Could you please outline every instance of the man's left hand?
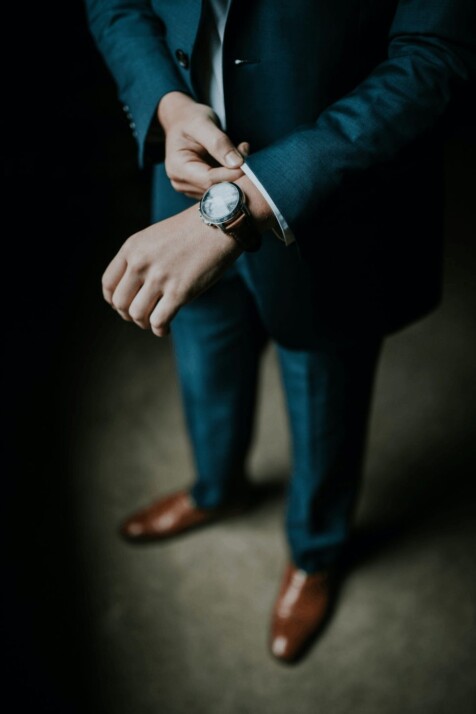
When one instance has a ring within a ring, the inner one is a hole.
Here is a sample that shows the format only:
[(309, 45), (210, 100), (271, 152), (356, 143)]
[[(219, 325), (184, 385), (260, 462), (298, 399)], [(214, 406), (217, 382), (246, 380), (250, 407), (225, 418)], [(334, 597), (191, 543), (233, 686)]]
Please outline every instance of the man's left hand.
[(201, 223), (196, 205), (170, 218), (155, 224), (131, 236), (123, 245), (104, 273), (102, 282), (104, 299), (126, 320), (133, 321), (143, 329), (151, 329), (158, 336), (168, 335), (170, 322), (182, 305), (189, 302), (212, 285), (232, 262), (243, 252), (235, 240), (221, 231)]

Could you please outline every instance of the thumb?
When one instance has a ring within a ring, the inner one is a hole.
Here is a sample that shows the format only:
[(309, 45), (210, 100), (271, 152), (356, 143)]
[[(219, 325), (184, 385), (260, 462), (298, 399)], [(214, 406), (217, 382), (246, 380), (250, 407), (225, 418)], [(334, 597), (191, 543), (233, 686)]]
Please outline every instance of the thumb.
[(239, 168), (243, 162), (243, 157), (228, 136), (211, 120), (201, 124), (200, 130), (195, 137), (212, 157), (221, 165), (230, 168)]

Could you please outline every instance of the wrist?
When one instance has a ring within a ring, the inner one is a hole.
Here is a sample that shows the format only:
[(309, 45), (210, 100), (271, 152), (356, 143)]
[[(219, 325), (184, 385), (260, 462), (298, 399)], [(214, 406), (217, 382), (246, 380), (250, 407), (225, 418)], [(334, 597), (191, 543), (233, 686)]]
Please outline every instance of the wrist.
[(248, 210), (252, 218), (260, 233), (279, 227), (274, 213), (263, 195), (251, 180), (247, 176), (243, 176), (234, 182), (241, 188), (245, 196)]
[(157, 117), (160, 124), (166, 134), (169, 129), (177, 120), (180, 115), (183, 115), (183, 112), (189, 110), (191, 105), (196, 105), (195, 100), (189, 95), (179, 91), (172, 91), (164, 95), (160, 101), (157, 108)]
[(229, 254), (233, 259), (237, 258), (244, 252), (242, 246), (231, 236), (213, 226), (207, 224), (200, 219), (200, 204), (196, 204), (185, 211), (189, 215), (191, 223), (191, 233), (195, 234), (199, 242), (204, 246), (212, 247), (216, 250), (223, 254)]

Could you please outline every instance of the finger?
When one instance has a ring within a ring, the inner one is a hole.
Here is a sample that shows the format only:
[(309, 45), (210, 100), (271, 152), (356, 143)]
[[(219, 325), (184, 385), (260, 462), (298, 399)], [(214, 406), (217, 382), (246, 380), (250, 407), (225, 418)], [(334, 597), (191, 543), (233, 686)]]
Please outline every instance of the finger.
[(232, 171), (221, 167), (216, 168), (210, 168), (208, 171), (208, 187), (212, 185), (220, 182), (227, 181), (231, 182), (236, 181), (244, 175), (241, 169)]
[(104, 298), (110, 305), (112, 302), (112, 297), (117, 285), (121, 279), (127, 268), (127, 261), (121, 256), (116, 254), (116, 257), (111, 261), (102, 277), (102, 290)]
[(117, 308), (113, 308), (120, 316), (123, 320), (131, 322), (132, 320), (127, 311), (121, 310)]
[(143, 284), (143, 280), (134, 272), (129, 268), (128, 268), (119, 282), (112, 296), (112, 304), (120, 313), (122, 317), (124, 312), (128, 315), (130, 305)]
[(143, 329), (150, 329), (150, 315), (158, 301), (162, 296), (156, 285), (150, 282), (143, 285), (142, 287), (136, 295), (129, 308), (129, 315), (136, 324)]
[(250, 153), (250, 146), (249, 142), (242, 142), (237, 146), (238, 150), (242, 155), (242, 156), (246, 158)]
[(182, 182), (172, 181), (171, 183), (174, 190), (188, 197), (193, 199), (200, 200), (205, 192), (202, 189), (187, 183)]
[(171, 184), (175, 191), (186, 194), (187, 192), (193, 194), (198, 194), (202, 196), (204, 191), (199, 187), (195, 185), (188, 182), (177, 180), (173, 179), (175, 180), (171, 180)]
[(228, 181), (232, 182), (238, 180), (243, 174), (240, 168), (233, 170), (223, 167), (212, 167), (204, 161), (195, 160), (191, 161), (189, 160), (181, 166), (180, 171), (177, 171), (177, 178), (171, 179), (172, 186), (176, 190), (183, 193), (186, 191), (200, 193), (200, 197), (212, 184), (224, 181)]
[(216, 126), (211, 120), (202, 123), (194, 138), (201, 143), (207, 151), (221, 166), (233, 169), (239, 168), (243, 162), (242, 156), (228, 136)]
[(160, 337), (166, 336), (170, 330), (170, 323), (181, 306), (175, 297), (173, 297), (166, 293), (158, 302), (151, 315), (150, 316), (150, 326), (153, 333)]

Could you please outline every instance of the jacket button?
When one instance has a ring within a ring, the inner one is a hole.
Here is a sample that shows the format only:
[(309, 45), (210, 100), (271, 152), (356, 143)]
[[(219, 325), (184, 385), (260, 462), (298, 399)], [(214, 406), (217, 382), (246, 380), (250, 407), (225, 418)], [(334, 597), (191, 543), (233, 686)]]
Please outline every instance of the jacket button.
[(189, 66), (189, 58), (187, 54), (181, 49), (177, 49), (175, 53), (176, 58), (179, 64), (182, 68), (187, 69)]

